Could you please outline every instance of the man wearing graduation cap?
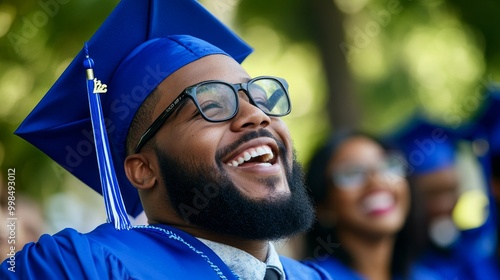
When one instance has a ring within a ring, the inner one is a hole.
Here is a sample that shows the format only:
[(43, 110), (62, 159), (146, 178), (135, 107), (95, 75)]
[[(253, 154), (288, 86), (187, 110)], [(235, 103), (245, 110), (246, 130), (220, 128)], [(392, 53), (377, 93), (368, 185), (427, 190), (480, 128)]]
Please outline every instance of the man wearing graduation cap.
[[(114, 11), (19, 128), (16, 133), (39, 148), (77, 177), (104, 196), (108, 221), (86, 235), (67, 228), (53, 236), (45, 235), (3, 263), (0, 270), (0, 278), (5, 279), (330, 279), (320, 268), (306, 266), (278, 255), (270, 241), (286, 237), (307, 230), (313, 221), (313, 210), (305, 192), (301, 170), (295, 158), (288, 129), (280, 117), (289, 113), (291, 108), (285, 79), (267, 76), (251, 78), (239, 64), (251, 51), (249, 47), (193, 0), (122, 0)], [(131, 227), (126, 213), (136, 217), (144, 208), (149, 225)]]
[(408, 164), (409, 173), (413, 186), (417, 188), (422, 204), (422, 211), (425, 217), (426, 229), (432, 243), (439, 247), (448, 247), (458, 238), (458, 230), (454, 225), (451, 219), (453, 210), (457, 202), (459, 193), (459, 182), (455, 166), (456, 156), (457, 133), (449, 129), (430, 122), (423, 114), (417, 113), (392, 137), (404, 154)]
[(452, 217), (454, 208), (458, 201), (460, 180), (457, 167), (458, 142), (466, 140), (466, 129), (461, 128), (453, 129), (433, 123), (417, 112), (403, 128), (390, 138), (401, 150), (405, 154), (408, 164), (411, 186), (417, 189), (419, 195), (415, 201), (422, 207), (424, 230), (422, 234), (426, 235), (427, 246), (423, 251), (420, 263), (425, 266), (431, 268), (445, 279), (497, 279), (489, 278), (493, 272), (489, 260), (492, 233), (490, 225), (486, 224), (478, 228), (466, 230), (460, 230), (455, 224)]

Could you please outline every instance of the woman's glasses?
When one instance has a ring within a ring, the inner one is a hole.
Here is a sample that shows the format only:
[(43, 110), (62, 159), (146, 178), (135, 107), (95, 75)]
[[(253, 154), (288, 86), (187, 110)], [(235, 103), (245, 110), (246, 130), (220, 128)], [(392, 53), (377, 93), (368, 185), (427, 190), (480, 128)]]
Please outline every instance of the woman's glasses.
[(342, 189), (349, 189), (358, 188), (364, 186), (367, 181), (369, 176), (375, 173), (382, 176), (387, 180), (399, 179), (406, 176), (406, 166), (405, 161), (401, 155), (388, 155), (385, 159), (374, 165), (358, 164), (346, 164), (339, 167), (334, 170), (331, 176), (332, 181), (335, 187)]

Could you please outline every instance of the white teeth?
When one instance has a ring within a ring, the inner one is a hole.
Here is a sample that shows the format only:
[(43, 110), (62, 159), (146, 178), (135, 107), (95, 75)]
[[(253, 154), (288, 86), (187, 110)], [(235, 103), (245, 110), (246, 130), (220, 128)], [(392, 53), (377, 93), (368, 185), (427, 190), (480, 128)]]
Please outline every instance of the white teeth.
[(253, 150), (249, 153), (251, 153), (251, 157), (255, 157), (259, 156), (257, 152), (255, 151), (257, 150)]
[(363, 202), (363, 208), (364, 208), (366, 212), (380, 211), (381, 210), (387, 209), (393, 206), (395, 202), (394, 196), (387, 192), (377, 192), (365, 198)]
[(259, 163), (255, 163), (263, 166), (269, 166), (273, 165), (267, 161), (269, 161), (274, 158), (274, 155), (270, 147), (266, 146), (261, 146), (259, 147), (250, 149), (244, 152), (242, 156), (238, 157), (237, 159), (233, 159), (231, 162), (227, 163), (230, 166), (236, 167), (243, 163), (252, 159), (253, 158), (261, 156), (264, 162)]
[(243, 157), (239, 157), (238, 160), (238, 164), (242, 164), (245, 160)]

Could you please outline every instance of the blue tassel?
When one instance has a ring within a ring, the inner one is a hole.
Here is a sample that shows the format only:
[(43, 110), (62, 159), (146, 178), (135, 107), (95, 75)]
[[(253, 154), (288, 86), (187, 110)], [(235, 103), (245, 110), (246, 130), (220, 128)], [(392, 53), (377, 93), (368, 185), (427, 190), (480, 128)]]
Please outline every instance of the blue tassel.
[(107, 86), (95, 78), (93, 72), (94, 62), (89, 56), (87, 43), (85, 45), (86, 58), (83, 63), (86, 70), (87, 78), (87, 90), (92, 124), (98, 164), (101, 181), (102, 193), (106, 209), (107, 219), (109, 223), (113, 223), (115, 228), (119, 230), (128, 229), (132, 228), (129, 220), (121, 194), (115, 171), (111, 154), (101, 105), (100, 94), (107, 92)]

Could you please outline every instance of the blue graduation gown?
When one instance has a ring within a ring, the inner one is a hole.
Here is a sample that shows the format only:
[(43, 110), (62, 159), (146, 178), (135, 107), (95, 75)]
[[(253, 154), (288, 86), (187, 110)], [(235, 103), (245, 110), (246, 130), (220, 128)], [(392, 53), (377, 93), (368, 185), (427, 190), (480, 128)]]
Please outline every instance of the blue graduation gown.
[[(196, 238), (180, 230), (164, 225), (156, 225), (152, 227), (135, 227), (130, 230), (117, 231), (111, 224), (104, 224), (87, 234), (82, 234), (72, 229), (66, 229), (54, 235), (43, 235), (38, 242), (28, 244), (20, 252), (16, 253), (14, 267), (11, 259), (6, 259), (0, 266), (0, 279), (177, 279), (187, 280), (192, 279), (226, 279), (230, 280), (239, 279), (232, 272), (214, 252)], [(291, 259), (280, 256), (287, 279), (332, 279), (320, 269), (311, 268)]]
[[(312, 267), (320, 267), (327, 271), (333, 279), (344, 280), (367, 280), (369, 279), (360, 274), (333, 257), (329, 257), (323, 260), (311, 261), (305, 261), (304, 263)], [(404, 279), (411, 280), (443, 280), (443, 278), (439, 275), (433, 271), (419, 264), (414, 264), (411, 268), (408, 276)], [(392, 279), (395, 280), (403, 279), (401, 276), (393, 276)]]
[(338, 260), (332, 257), (327, 258), (322, 260), (312, 261), (305, 261), (304, 264), (314, 267), (318, 266), (322, 268), (329, 273), (331, 277), (335, 279), (350, 280), (366, 280), (368, 279), (359, 274), (355, 271), (345, 265)]
[[(495, 251), (497, 244), (496, 226), (491, 211), (490, 215), (484, 224), (477, 228), (461, 231), (460, 236), (456, 242), (446, 249), (441, 249), (431, 246), (425, 250), (421, 257), (419, 262), (439, 274), (443, 279), (466, 280), (500, 279), (500, 269), (495, 256)], [(490, 198), (490, 205), (492, 203)]]
[(421, 258), (421, 263), (439, 273), (443, 279), (469, 280), (500, 279), (500, 270), (495, 258), (495, 250), (497, 242), (496, 237), (496, 227), (491, 214), (484, 224), (478, 228), (462, 231), (459, 238), (454, 245), (446, 250), (440, 250), (434, 247), (428, 249)]

